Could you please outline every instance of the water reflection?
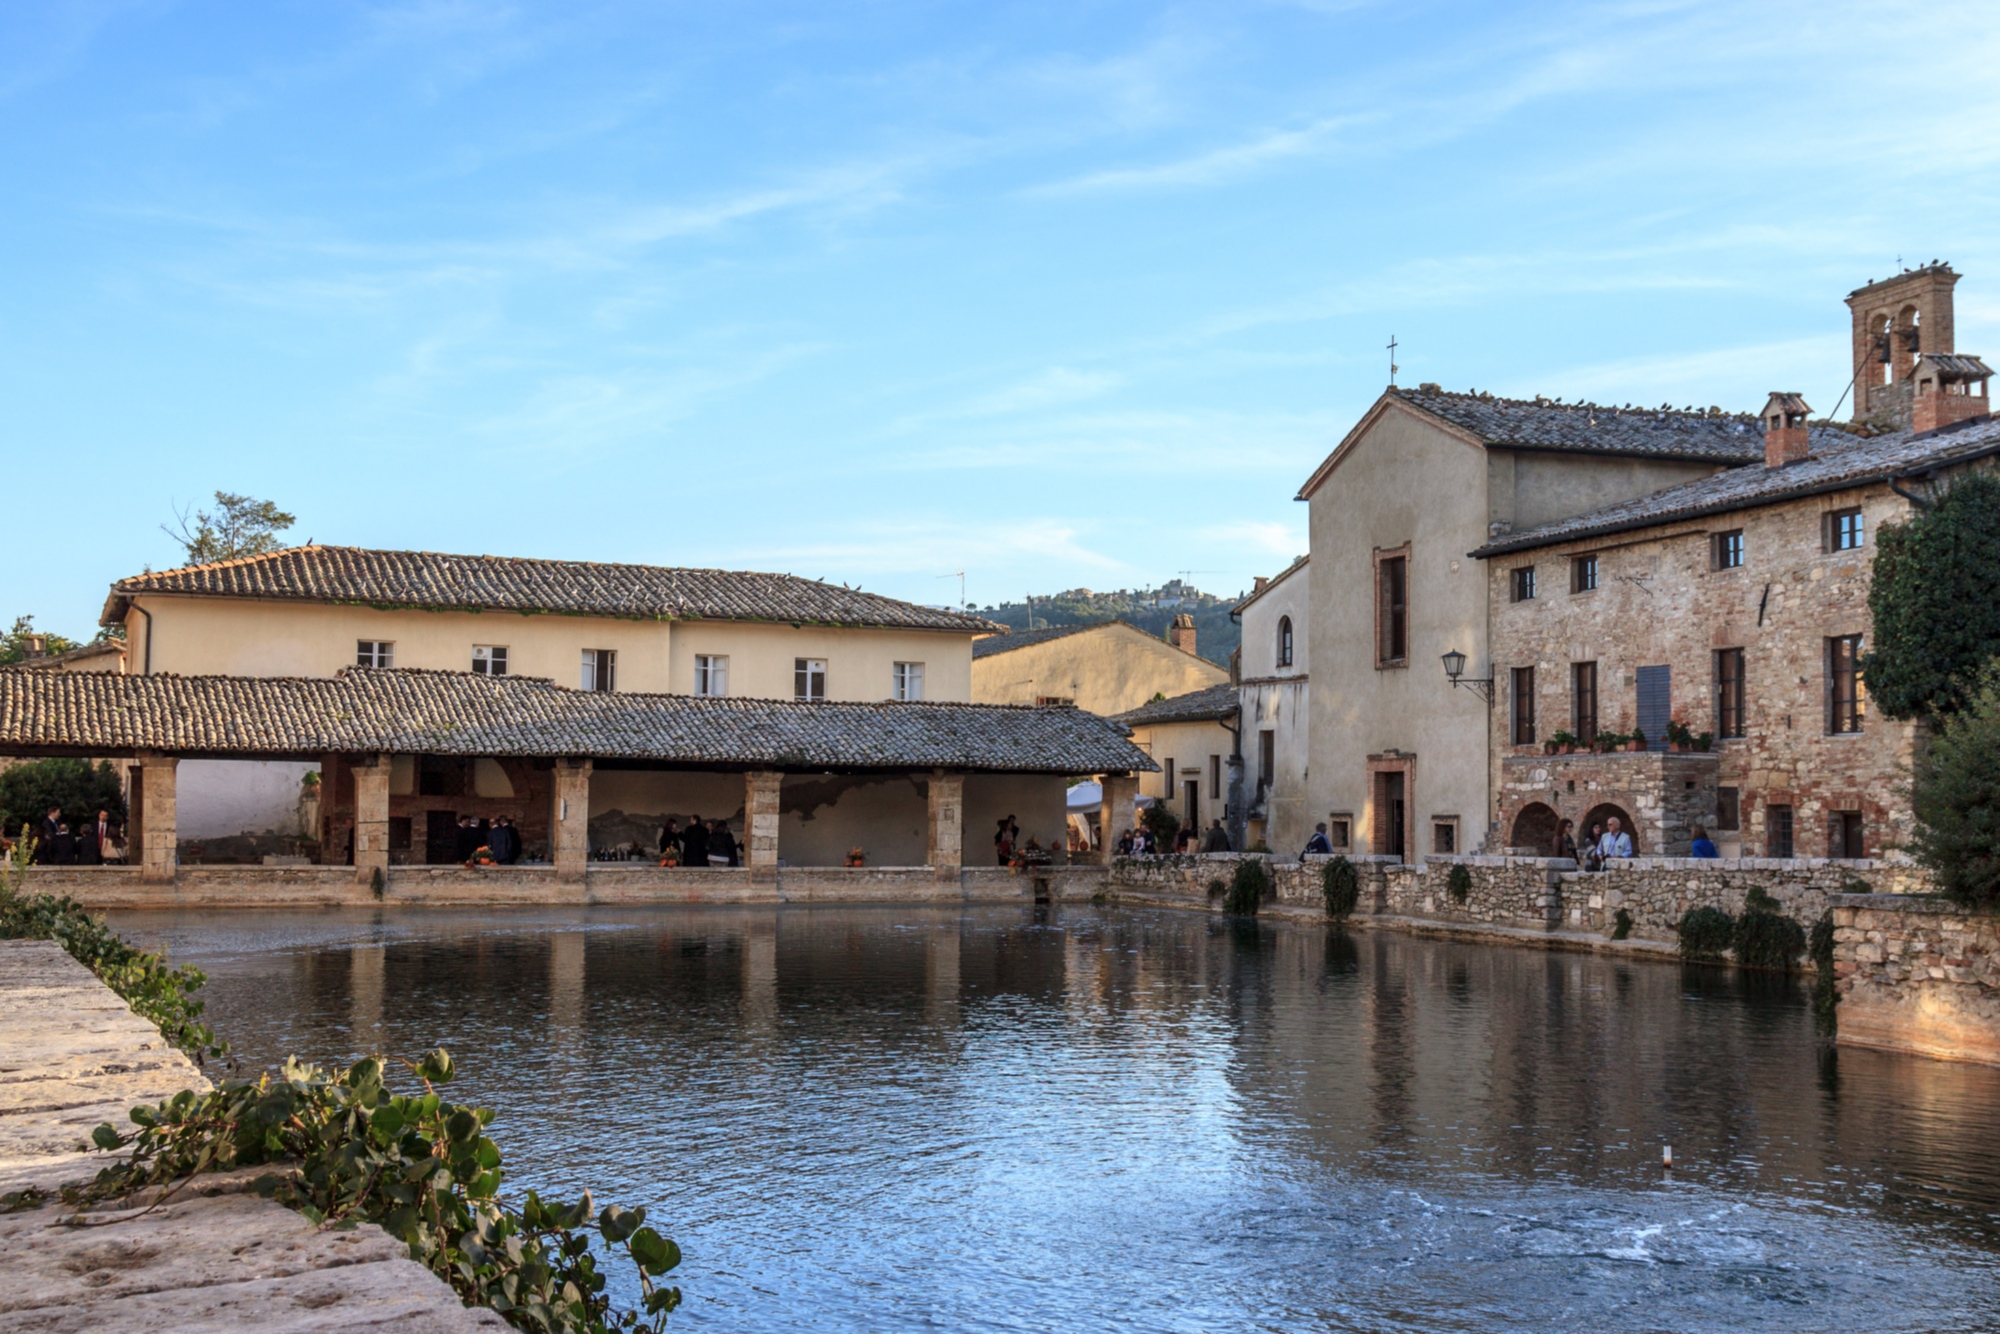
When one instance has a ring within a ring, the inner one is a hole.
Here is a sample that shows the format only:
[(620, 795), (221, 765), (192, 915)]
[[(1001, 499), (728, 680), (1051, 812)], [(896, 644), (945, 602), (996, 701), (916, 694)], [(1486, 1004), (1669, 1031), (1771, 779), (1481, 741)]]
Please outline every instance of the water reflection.
[(687, 1250), (688, 1327), (719, 1329), (1538, 1329), (1583, 1322), (1607, 1329), (2000, 1329), (2000, 1072), (1824, 1046), (1797, 983), (1710, 970), (1169, 913), (832, 908), (124, 917), (118, 923), (210, 971), (210, 1018), (251, 1062), (452, 1047), (471, 1097), (494, 1106), (519, 1180), (652, 1204)]

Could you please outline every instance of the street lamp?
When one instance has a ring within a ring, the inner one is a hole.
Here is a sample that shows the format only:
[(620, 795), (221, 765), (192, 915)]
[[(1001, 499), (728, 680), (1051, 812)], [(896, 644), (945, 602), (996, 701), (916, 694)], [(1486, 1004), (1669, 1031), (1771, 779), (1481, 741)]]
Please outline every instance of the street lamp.
[(1444, 670), (1451, 685), (1455, 688), (1462, 686), (1480, 695), (1490, 706), (1493, 701), (1493, 678), (1471, 678), (1463, 676), (1468, 656), (1456, 650), (1451, 650), (1442, 655)]

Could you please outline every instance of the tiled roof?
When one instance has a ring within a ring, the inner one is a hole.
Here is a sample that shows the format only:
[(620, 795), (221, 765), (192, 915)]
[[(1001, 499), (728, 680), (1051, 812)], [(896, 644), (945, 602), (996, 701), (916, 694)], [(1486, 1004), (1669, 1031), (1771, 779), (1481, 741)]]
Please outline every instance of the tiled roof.
[(644, 619), (716, 619), (981, 632), (996, 628), (984, 618), (926, 607), (792, 575), (309, 545), (257, 556), (130, 577), (114, 584), (104, 613), (107, 621), (122, 617), (124, 598), (140, 593), (167, 593), (441, 609), (482, 609), (583, 614)]
[(1310, 558), (1309, 553), (1298, 557), (1279, 574), (1270, 578), (1263, 588), (1257, 590), (1242, 599), (1234, 606), (1233, 611), (1239, 614), (1246, 608), (1266, 594), (1271, 592), (1295, 573), (1308, 565)]
[(1778, 468), (1756, 466), (1731, 470), (1608, 507), (1497, 538), (1471, 553), (1474, 557), (1490, 557), (1647, 526), (1746, 509), (1950, 466), (2000, 451), (2000, 422), (1989, 417), (1918, 435), (1906, 432), (1870, 438), (1843, 435), (1831, 446), (1816, 439), (1810, 457)]
[(1164, 700), (1153, 701), (1116, 716), (1111, 720), (1129, 727), (1150, 724), (1215, 720), (1236, 714), (1240, 707), (1238, 688), (1235, 683), (1225, 682)]
[(1084, 631), (1121, 622), (1113, 620), (1080, 624), (1046, 627), (1037, 629), (990, 635), (974, 640), (972, 657), (976, 660), (1060, 639)]
[(106, 638), (58, 653), (21, 661), (17, 665), (28, 670), (45, 670), (95, 658), (122, 655), (125, 651), (126, 645), (122, 639)]
[(163, 751), (218, 756), (385, 752), (489, 756), (574, 756), (797, 770), (945, 767), (987, 771), (1079, 774), (1155, 767), (1111, 722), (1074, 708), (930, 703), (805, 702), (574, 691), (538, 678), (493, 678), (463, 673), (348, 668), (331, 678), (196, 677), (0, 670), (0, 753)]
[(1979, 379), (1990, 377), (1993, 373), (1980, 357), (1964, 354), (1949, 354), (1931, 353), (1923, 357), (1947, 379)]
[[(1678, 409), (1572, 403), (1544, 399), (1512, 400), (1487, 394), (1453, 393), (1426, 386), (1416, 389), (1392, 388), (1389, 392), (1407, 404), (1459, 426), (1491, 445), (1709, 461), (1726, 464), (1762, 461), (1764, 441), (1756, 414), (1730, 414), (1717, 409)], [(1852, 438), (1836, 427), (1818, 426), (1811, 432), (1814, 444)]]

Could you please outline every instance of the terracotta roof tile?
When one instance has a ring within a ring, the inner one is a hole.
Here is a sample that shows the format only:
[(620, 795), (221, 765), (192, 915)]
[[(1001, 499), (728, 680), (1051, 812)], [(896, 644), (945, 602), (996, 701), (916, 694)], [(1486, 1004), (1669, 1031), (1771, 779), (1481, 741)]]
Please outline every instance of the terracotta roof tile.
[[(1746, 464), (1763, 460), (1763, 438), (1757, 414), (1724, 413), (1719, 410), (1681, 410), (1564, 402), (1544, 399), (1512, 400), (1487, 394), (1457, 393), (1426, 386), (1415, 389), (1396, 387), (1387, 391), (1402, 402), (1460, 427), (1496, 446)], [(1814, 445), (1853, 438), (1835, 427), (1813, 427)]]
[(721, 766), (790, 769), (946, 767), (988, 771), (1081, 774), (1155, 767), (1112, 723), (1076, 708), (929, 703), (807, 702), (575, 691), (538, 678), (493, 678), (466, 673), (348, 668), (331, 678), (251, 678), (0, 670), (0, 753), (161, 751), (221, 756), (380, 752), (492, 756), (587, 756)]
[(643, 619), (715, 619), (954, 631), (975, 634), (1001, 628), (981, 617), (936, 609), (792, 575), (309, 545), (242, 559), (133, 576), (113, 584), (106, 620), (122, 615), (122, 599), (136, 593), (165, 593), (446, 609), (455, 608), (584, 614)]

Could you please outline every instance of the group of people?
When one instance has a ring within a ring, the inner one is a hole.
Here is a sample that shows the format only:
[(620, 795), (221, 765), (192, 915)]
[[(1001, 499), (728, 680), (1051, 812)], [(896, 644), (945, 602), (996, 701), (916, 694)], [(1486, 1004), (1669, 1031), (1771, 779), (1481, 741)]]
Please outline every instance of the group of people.
[(456, 836), (456, 860), (463, 862), (474, 860), (482, 847), (496, 864), (512, 865), (521, 858), (523, 847), (521, 837), (511, 818), (502, 816), (490, 821), (463, 814), (459, 818)]
[(740, 865), (740, 850), (727, 821), (721, 819), (705, 821), (697, 814), (691, 814), (684, 829), (674, 817), (667, 818), (660, 837), (659, 850), (664, 864), (670, 853), (678, 865), (685, 867), (735, 867)]
[(74, 826), (66, 820), (60, 805), (51, 805), (34, 831), (33, 860), (40, 865), (94, 865), (119, 862), (125, 858), (123, 833), (106, 808), (98, 810), (94, 819), (80, 822)]

